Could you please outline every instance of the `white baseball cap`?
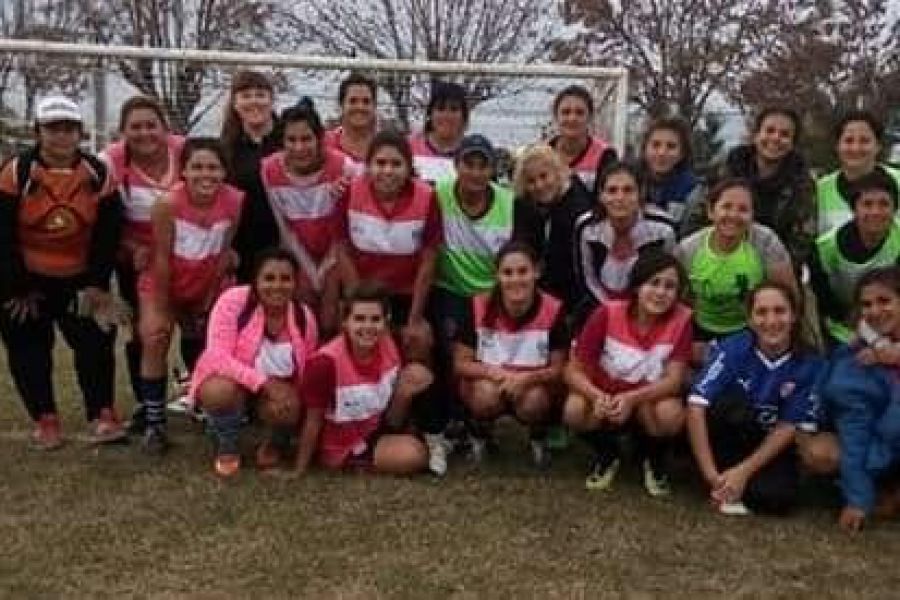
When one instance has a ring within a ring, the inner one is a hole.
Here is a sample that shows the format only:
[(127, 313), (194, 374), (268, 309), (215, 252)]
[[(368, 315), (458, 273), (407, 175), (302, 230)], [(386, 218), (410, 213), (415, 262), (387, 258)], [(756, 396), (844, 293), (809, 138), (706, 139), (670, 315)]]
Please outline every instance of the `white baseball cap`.
[(82, 123), (83, 119), (78, 105), (73, 101), (63, 96), (50, 96), (43, 99), (38, 103), (36, 111), (36, 120), (38, 124), (66, 121)]

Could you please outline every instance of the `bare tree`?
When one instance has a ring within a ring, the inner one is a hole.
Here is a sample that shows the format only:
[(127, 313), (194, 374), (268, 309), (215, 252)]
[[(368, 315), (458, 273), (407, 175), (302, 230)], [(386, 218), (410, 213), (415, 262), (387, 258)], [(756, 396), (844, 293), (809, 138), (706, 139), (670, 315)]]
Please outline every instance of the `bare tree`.
[[(540, 55), (547, 46), (555, 21), (555, 11), (542, 0), (305, 0), (296, 3), (293, 13), (290, 41), (309, 43), (326, 52), (342, 56), (360, 56), (385, 59), (421, 59), (437, 61), (494, 62), (516, 59), (526, 62)], [(422, 102), (422, 90), (427, 87), (408, 75), (382, 75), (378, 83), (391, 98), (398, 120), (409, 127), (411, 107)], [(460, 77), (456, 81), (465, 86), (474, 104), (492, 97), (497, 93), (500, 82), (486, 78)]]
[[(166, 48), (218, 49), (267, 49), (269, 36), (268, 25), (278, 6), (274, 0), (109, 0), (95, 5), (90, 17), (98, 39), (108, 43)], [(120, 59), (115, 66), (125, 80), (143, 93), (160, 98), (171, 116), (173, 128), (182, 131), (190, 131), (210, 108), (220, 100), (223, 88), (216, 79), (221, 72), (212, 65), (186, 62), (169, 62), (150, 59)]]
[(711, 95), (730, 89), (732, 81), (770, 46), (777, 35), (781, 3), (774, 0), (622, 0), (564, 0), (563, 15), (566, 22), (575, 27), (575, 35), (556, 44), (554, 54), (556, 58), (587, 64), (598, 62), (612, 63), (629, 68), (632, 80), (632, 100), (651, 115), (677, 111), (693, 125), (698, 124)]

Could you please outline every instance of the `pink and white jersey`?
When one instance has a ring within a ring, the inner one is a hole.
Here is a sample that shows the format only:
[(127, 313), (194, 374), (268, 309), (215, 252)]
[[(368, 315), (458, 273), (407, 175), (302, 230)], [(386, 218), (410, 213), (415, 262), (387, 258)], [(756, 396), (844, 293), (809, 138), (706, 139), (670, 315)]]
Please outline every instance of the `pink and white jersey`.
[[(185, 186), (181, 183), (168, 195), (172, 205), (172, 215), (174, 235), (170, 258), (170, 281), (169, 288), (170, 298), (173, 303), (184, 306), (192, 306), (206, 299), (212, 289), (222, 289), (226, 283), (219, 279), (219, 264), (223, 256), (229, 249), (228, 244), (230, 237), (238, 222), (245, 193), (225, 183), (221, 186), (211, 207), (199, 208), (191, 203)], [(153, 291), (152, 269), (150, 269), (141, 274), (141, 291)]]
[(168, 166), (165, 174), (160, 180), (155, 180), (129, 161), (125, 141), (119, 141), (109, 146), (104, 152), (102, 156), (107, 164), (120, 192), (124, 207), (124, 224), (122, 236), (123, 240), (135, 242), (142, 245), (150, 245), (152, 238), (151, 211), (157, 200), (168, 193), (180, 180), (179, 164), (181, 152), (185, 141), (182, 136), (171, 134), (167, 136), (168, 156)]
[(531, 370), (545, 367), (550, 364), (550, 334), (561, 308), (561, 302), (548, 294), (540, 292), (539, 308), (534, 316), (529, 322), (517, 326), (510, 318), (502, 314), (495, 315), (491, 320), (488, 316), (491, 294), (483, 294), (473, 297), (473, 314), (477, 337), (476, 357), (479, 362), (500, 367), (518, 370)]
[(593, 190), (596, 181), (597, 171), (604, 154), (612, 147), (606, 141), (598, 137), (591, 137), (590, 142), (582, 154), (573, 160), (569, 165), (570, 169), (580, 178), (588, 190)]
[(362, 175), (365, 171), (365, 156), (356, 154), (352, 152), (344, 146), (342, 141), (343, 135), (343, 130), (341, 126), (325, 131), (322, 142), (326, 148), (342, 153), (349, 158), (353, 176)]
[(340, 198), (335, 196), (335, 184), (342, 179), (352, 177), (353, 167), (350, 159), (337, 151), (326, 149), (324, 165), (320, 171), (305, 177), (290, 174), (285, 165), (284, 152), (273, 154), (263, 160), (261, 168), (262, 181), (272, 209), (285, 225), (292, 239), (283, 241), (288, 248), (298, 243), (317, 264), (325, 257), (333, 242)]
[(449, 177), (455, 176), (455, 170), (453, 153), (442, 153), (434, 148), (427, 138), (427, 134), (421, 133), (411, 136), (409, 140), (413, 156), (413, 163), (418, 177), (430, 183)]

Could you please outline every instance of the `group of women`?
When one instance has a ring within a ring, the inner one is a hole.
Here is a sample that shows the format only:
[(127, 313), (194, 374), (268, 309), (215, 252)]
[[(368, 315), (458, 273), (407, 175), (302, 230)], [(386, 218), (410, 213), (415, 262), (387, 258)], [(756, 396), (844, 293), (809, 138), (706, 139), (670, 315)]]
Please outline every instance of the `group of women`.
[[(795, 504), (801, 471), (840, 476), (845, 503), (839, 523), (854, 532), (873, 514), (892, 515), (900, 506), (900, 415), (893, 400), (900, 357), (900, 233), (897, 229), (898, 171), (878, 162), (883, 127), (870, 113), (850, 112), (835, 127), (840, 169), (814, 182), (797, 147), (800, 121), (790, 109), (767, 109), (756, 119), (747, 144), (731, 150), (716, 181), (705, 183), (691, 169), (690, 132), (678, 118), (657, 119), (647, 128), (635, 166), (619, 161), (613, 148), (591, 133), (593, 98), (582, 86), (565, 87), (551, 105), (558, 136), (520, 150), (510, 190), (496, 181), (497, 153), (487, 137), (467, 133), (469, 110), (464, 89), (452, 83), (435, 83), (422, 131), (409, 136), (378, 126), (376, 84), (353, 73), (339, 86), (340, 124), (328, 130), (308, 98), (276, 115), (274, 89), (264, 74), (245, 70), (234, 75), (221, 138), (184, 138), (169, 131), (164, 110), (153, 98), (134, 96), (121, 107), (120, 139), (96, 158), (79, 150), (83, 123), (78, 106), (63, 97), (48, 97), (37, 106), (34, 148), (6, 162), (0, 173), (0, 328), (13, 380), (35, 425), (30, 439), (37, 448), (52, 449), (63, 443), (52, 388), (54, 325), (72, 347), (93, 443), (106, 443), (137, 435), (148, 454), (165, 453), (168, 356), (176, 325), (192, 404), (203, 413), (215, 443), (214, 471), (226, 479), (241, 471), (240, 431), (256, 420), (267, 432), (254, 457), (258, 469), (304, 473), (313, 465), (399, 474), (447, 472), (449, 454), (463, 448), (477, 461), (495, 444), (491, 427), (506, 414), (525, 425), (534, 464), (546, 469), (561, 430), (578, 431), (593, 451), (586, 488), (608, 490), (624, 460), (622, 439), (629, 439), (649, 495), (669, 494), (669, 447), (685, 432), (713, 506), (724, 514), (785, 513)], [(120, 329), (131, 331), (124, 349), (136, 408), (126, 429), (114, 412), (114, 337)], [(821, 325), (830, 358), (809, 342)]]

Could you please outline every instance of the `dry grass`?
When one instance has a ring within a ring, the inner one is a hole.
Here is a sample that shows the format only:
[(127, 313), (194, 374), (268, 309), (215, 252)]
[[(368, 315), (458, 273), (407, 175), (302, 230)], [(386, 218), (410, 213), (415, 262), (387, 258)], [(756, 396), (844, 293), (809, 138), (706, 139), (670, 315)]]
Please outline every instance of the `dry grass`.
[[(582, 456), (577, 450), (561, 460), (548, 476), (536, 474), (527, 465), (519, 436), (506, 432), (506, 452), (478, 470), (459, 464), (443, 483), (425, 477), (409, 480), (316, 474), (303, 481), (272, 480), (246, 471), (237, 482), (224, 485), (210, 475), (207, 441), (183, 422), (174, 425), (177, 448), (163, 461), (148, 460), (133, 446), (94, 450), (74, 441), (54, 455), (31, 452), (23, 441), (27, 423), (17, 398), (4, 378), (0, 392), (6, 400), (0, 422), (0, 596), (12, 598), (134, 597), (171, 598), (490, 598), (821, 597), (898, 598), (900, 541), (896, 524), (883, 524), (854, 539), (836, 532), (830, 509), (807, 509), (789, 521), (760, 518), (731, 520), (711, 514), (683, 476), (674, 498), (662, 502), (646, 498), (631, 471), (608, 494), (590, 495), (583, 491)], [(68, 432), (83, 427), (67, 361), (62, 364), (62, 403)]]

